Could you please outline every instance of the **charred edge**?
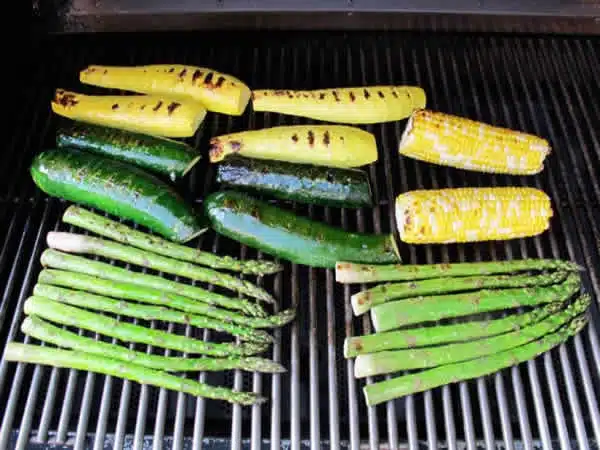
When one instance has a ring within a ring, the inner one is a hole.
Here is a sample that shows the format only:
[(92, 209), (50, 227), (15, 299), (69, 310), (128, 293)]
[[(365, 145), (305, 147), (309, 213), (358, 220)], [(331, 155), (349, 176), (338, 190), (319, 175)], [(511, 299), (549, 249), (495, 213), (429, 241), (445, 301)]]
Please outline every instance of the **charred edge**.
[(378, 96), (383, 99), (385, 97), (382, 91), (377, 91)]
[(177, 102), (173, 102), (169, 104), (167, 108), (168, 112), (168, 115), (172, 115), (172, 114), (177, 108), (181, 106), (181, 104)]
[(162, 101), (159, 101), (153, 109), (154, 112), (158, 111), (161, 107), (163, 103)]
[(117, 110), (119, 108), (119, 104), (117, 103), (116, 103), (112, 105), (111, 109), (113, 110)]
[(323, 143), (326, 147), (327, 146), (330, 144), (330, 135), (328, 131), (327, 130), (324, 132), (323, 139)]
[(350, 92), (349, 95), (351, 102), (354, 102), (356, 99), (355, 94), (352, 92)]
[(214, 76), (214, 73), (209, 71), (206, 75), (203, 81), (205, 85), (206, 84), (211, 84), (212, 80)]
[(339, 95), (337, 91), (333, 91), (332, 94), (336, 102), (339, 102), (340, 100)]
[(298, 135), (297, 134), (293, 134), (291, 138), (294, 143), (297, 143), (299, 139)]
[(77, 105), (80, 102), (76, 99), (76, 95), (71, 93), (67, 93), (63, 90), (57, 90), (55, 95), (54, 102), (59, 104), (64, 107), (68, 107)]
[(313, 147), (315, 140), (314, 133), (311, 129), (311, 131), (308, 131), (308, 140), (309, 146)]
[(192, 77), (192, 84), (195, 84), (197, 80), (201, 77), (203, 73), (201, 70), (197, 69), (196, 69), (193, 74)]
[(187, 69), (185, 68), (179, 73), (179, 77), (181, 78), (185, 77), (185, 76), (187, 73)]
[(216, 87), (219, 88), (223, 85), (225, 81), (225, 77), (221, 76), (219, 76), (216, 83), (215, 84)]

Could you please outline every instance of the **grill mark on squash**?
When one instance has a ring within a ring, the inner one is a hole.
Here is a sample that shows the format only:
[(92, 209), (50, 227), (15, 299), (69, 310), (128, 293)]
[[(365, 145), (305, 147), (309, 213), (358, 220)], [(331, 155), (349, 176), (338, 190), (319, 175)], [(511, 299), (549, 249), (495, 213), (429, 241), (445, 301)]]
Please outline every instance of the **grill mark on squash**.
[(398, 98), (398, 93), (394, 90), (391, 91), (394, 98)]
[(225, 77), (221, 76), (219, 76), (216, 83), (215, 82), (215, 87), (220, 88), (226, 80), (225, 81)]
[(327, 93), (323, 93), (323, 92), (319, 94), (319, 100), (323, 100), (325, 98), (326, 94)]
[(368, 90), (369, 89), (364, 89), (363, 91), (365, 99), (369, 99), (371, 95)]
[(382, 91), (377, 91), (378, 96), (383, 99), (385, 97)]
[(184, 78), (187, 73), (187, 69), (185, 67), (179, 74), (180, 79), (181, 78)]
[(332, 93), (333, 96), (336, 102), (340, 102), (340, 100), (338, 92), (334, 90)]
[(112, 105), (111, 109), (113, 110), (117, 110), (119, 107), (118, 103), (116, 103)]
[(196, 69), (193, 74), (192, 79), (192, 84), (195, 84), (198, 79), (199, 78), (201, 77), (203, 73), (200, 69)]
[(203, 82), (205, 83), (203, 84), (209, 84), (211, 83), (214, 76), (214, 72), (210, 71), (206, 74), (206, 75)]
[(298, 135), (297, 134), (293, 134), (291, 138), (294, 143), (297, 143), (299, 139)]
[(328, 130), (327, 129), (324, 133), (323, 138), (323, 143), (325, 146), (329, 146), (330, 142), (330, 135)]
[(314, 132), (311, 130), (309, 130), (308, 133), (308, 140), (309, 146), (313, 147), (314, 145), (315, 139)]
[(180, 108), (181, 104), (177, 102), (173, 102), (169, 104), (167, 108), (169, 117), (179, 106)]
[(350, 90), (349, 95), (351, 102), (354, 102), (356, 99), (355, 94), (351, 91)]
[(159, 101), (153, 109), (154, 112), (158, 111), (161, 107), (163, 103), (163, 101)]

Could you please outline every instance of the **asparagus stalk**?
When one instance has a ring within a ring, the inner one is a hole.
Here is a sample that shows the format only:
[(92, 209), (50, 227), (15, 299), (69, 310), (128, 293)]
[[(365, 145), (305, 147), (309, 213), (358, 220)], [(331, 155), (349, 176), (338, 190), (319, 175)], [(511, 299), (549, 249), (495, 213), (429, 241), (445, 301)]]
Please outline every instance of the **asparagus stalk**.
[(183, 261), (177, 260), (108, 240), (89, 236), (63, 232), (48, 232), (47, 237), (47, 244), (51, 248), (69, 253), (84, 254), (89, 254), (118, 260), (167, 273), (223, 287), (266, 302), (274, 303), (273, 297), (261, 288), (249, 282), (224, 273)]
[(221, 357), (226, 357), (236, 355), (250, 355), (260, 353), (266, 349), (266, 344), (248, 343), (241, 344), (223, 343), (212, 343), (124, 322), (102, 315), (64, 304), (42, 297), (32, 296), (27, 299), (24, 306), (25, 313), (29, 315), (36, 315), (58, 324), (77, 327), (125, 341), (146, 344), (187, 353), (195, 353)]
[[(373, 306), (397, 299), (446, 293), (470, 291), (489, 288), (493, 289), (551, 285), (562, 281), (567, 277), (567, 272), (553, 272), (550, 273), (532, 276), (528, 275), (504, 276), (485, 276), (443, 279), (432, 279), (415, 282), (393, 283), (382, 284), (367, 290), (352, 295), (351, 299), (354, 315), (360, 315), (366, 312)], [(575, 277), (579, 274), (571, 274)]]
[(367, 406), (373, 406), (391, 400), (435, 388), (450, 383), (454, 383), (487, 375), (512, 366), (532, 359), (561, 344), (570, 337), (578, 333), (586, 324), (588, 320), (588, 315), (583, 315), (576, 318), (566, 326), (533, 342), (495, 354), (471, 360), (438, 367), (366, 385), (363, 390)]
[[(206, 328), (229, 333), (245, 341), (270, 344), (273, 340), (269, 334), (261, 330), (256, 330), (248, 327), (206, 317), (169, 309), (163, 306), (155, 306), (126, 302), (84, 292), (38, 283), (34, 288), (34, 295), (74, 306), (147, 320), (158, 320), (191, 325), (202, 328)], [(201, 305), (210, 310), (211, 306)]]
[(243, 261), (227, 256), (218, 256), (210, 252), (206, 252), (168, 241), (157, 236), (142, 232), (115, 221), (94, 213), (78, 206), (72, 205), (65, 212), (63, 216), (64, 222), (95, 233), (101, 236), (148, 251), (172, 258), (210, 267), (216, 269), (224, 269), (249, 274), (263, 275), (277, 273), (283, 269), (282, 265), (272, 261), (250, 260)]
[(125, 379), (144, 384), (160, 387), (201, 397), (222, 400), (237, 404), (250, 405), (265, 402), (265, 398), (253, 393), (245, 392), (238, 392), (222, 387), (212, 386), (189, 379), (179, 377), (162, 371), (150, 369), (136, 364), (83, 352), (66, 350), (35, 345), (11, 342), (6, 345), (4, 356), (5, 360), (9, 361), (47, 365), (55, 367), (75, 369), (89, 371)]
[[(248, 317), (229, 310), (222, 309), (203, 303), (197, 302), (187, 297), (173, 293), (166, 293), (157, 289), (145, 287), (131, 283), (113, 281), (79, 273), (49, 269), (44, 269), (39, 273), (37, 291), (45, 293), (40, 295), (61, 301), (60, 296), (66, 294), (73, 295), (73, 292), (66, 290), (50, 290), (48, 285), (67, 287), (110, 297), (129, 300), (166, 307), (192, 314), (196, 314), (213, 318), (223, 322), (222, 326), (229, 324), (238, 324), (247, 328), (267, 328), (283, 326), (295, 318), (295, 309), (288, 309), (267, 317)], [(228, 332), (234, 334), (244, 332), (233, 325), (229, 325)], [(91, 302), (91, 298), (103, 298), (97, 296), (85, 297), (84, 292), (78, 292), (79, 297), (84, 298), (84, 302)], [(267, 333), (257, 333), (252, 334), (257, 338), (261, 335), (266, 339)], [(139, 311), (144, 311), (145, 305), (137, 305)], [(162, 320), (167, 320), (165, 315), (161, 313)], [(86, 304), (91, 307), (91, 303)], [(170, 317), (175, 317), (172, 313)], [(197, 322), (199, 327), (201, 322)]]
[(503, 310), (527, 306), (531, 307), (556, 302), (564, 302), (580, 290), (579, 277), (573, 274), (560, 284), (549, 286), (539, 286), (524, 288), (485, 290), (475, 292), (415, 298), (385, 303), (374, 307), (371, 311), (371, 319), (376, 332), (388, 331), (409, 325), (494, 311)]
[(42, 266), (84, 274), (118, 282), (122, 282), (155, 289), (168, 293), (179, 294), (210, 305), (219, 306), (230, 309), (243, 311), (254, 316), (265, 316), (266, 314), (260, 306), (243, 299), (232, 298), (208, 291), (199, 287), (189, 285), (169, 280), (158, 276), (134, 272), (105, 263), (88, 259), (83, 257), (60, 252), (48, 248), (41, 255)]
[(479, 321), (474, 321), (445, 325), (438, 325), (384, 332), (346, 338), (344, 342), (344, 358), (352, 358), (359, 355), (380, 352), (387, 350), (393, 350), (429, 346), (470, 340), (498, 335), (512, 331), (520, 330), (529, 325), (536, 323), (557, 312), (564, 306), (561, 302), (555, 302), (522, 314), (518, 313), (501, 318)]
[(568, 261), (553, 259), (526, 259), (516, 260), (446, 264), (410, 265), (393, 264), (383, 265), (362, 264), (347, 262), (337, 262), (336, 267), (336, 281), (343, 284), (382, 282), (387, 281), (411, 281), (435, 278), (455, 277), (478, 276), (513, 273), (527, 271), (579, 271), (583, 270), (579, 265)]
[(236, 369), (247, 371), (267, 373), (283, 373), (287, 370), (278, 363), (270, 360), (258, 357), (238, 357), (220, 358), (202, 357), (198, 358), (180, 357), (173, 357), (150, 354), (144, 352), (131, 350), (125, 347), (97, 340), (71, 332), (53, 325), (35, 316), (27, 316), (20, 327), (23, 333), (42, 341), (73, 350), (102, 356), (131, 363), (148, 368), (170, 372), (193, 371), (220, 371)]
[(501, 352), (527, 343), (538, 339), (549, 333), (553, 332), (575, 317), (585, 312), (591, 302), (590, 296), (583, 295), (566, 309), (539, 322), (519, 330), (496, 336), (477, 340), (471, 342), (457, 343), (414, 349), (386, 351), (376, 353), (360, 355), (355, 359), (355, 379), (407, 370), (426, 368), (450, 364)]

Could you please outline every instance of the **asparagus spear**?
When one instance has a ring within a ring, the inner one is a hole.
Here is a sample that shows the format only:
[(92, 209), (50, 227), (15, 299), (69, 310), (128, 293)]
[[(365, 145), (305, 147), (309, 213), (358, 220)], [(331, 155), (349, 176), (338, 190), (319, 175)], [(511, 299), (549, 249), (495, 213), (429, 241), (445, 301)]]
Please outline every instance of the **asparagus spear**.
[[(127, 302), (84, 292), (38, 283), (34, 288), (33, 295), (79, 307), (147, 320), (159, 320), (192, 325), (197, 327), (206, 328), (229, 333), (245, 341), (261, 343), (271, 343), (273, 338), (262, 330), (256, 330), (248, 327), (206, 317), (169, 309), (163, 306), (152, 306)], [(210, 310), (211, 306), (200, 305)]]
[(134, 272), (105, 263), (91, 260), (86, 258), (56, 251), (48, 248), (41, 254), (41, 262), (43, 266), (84, 274), (119, 282), (123, 282), (159, 290), (165, 292), (179, 294), (207, 304), (246, 312), (254, 316), (265, 316), (266, 314), (260, 306), (243, 299), (232, 298), (208, 291), (199, 287), (189, 285), (169, 280), (158, 276)]
[(94, 213), (78, 206), (72, 205), (65, 212), (63, 216), (64, 222), (95, 233), (122, 243), (165, 256), (206, 266), (216, 269), (224, 269), (249, 274), (263, 275), (276, 273), (283, 269), (282, 265), (272, 261), (250, 260), (243, 261), (227, 256), (218, 256), (210, 252), (206, 252), (168, 241), (157, 236), (142, 232), (115, 221)]
[(47, 243), (50, 248), (70, 253), (95, 255), (118, 260), (144, 267), (223, 287), (266, 302), (274, 303), (273, 297), (261, 288), (249, 282), (224, 273), (219, 272), (209, 268), (198, 266), (188, 262), (177, 260), (108, 240), (89, 236), (63, 232), (48, 232), (47, 237)]
[[(392, 283), (382, 284), (367, 290), (352, 295), (351, 300), (355, 316), (366, 312), (372, 307), (392, 300), (419, 296), (478, 290), (488, 288), (511, 288), (533, 286), (543, 286), (558, 283), (564, 280), (567, 276), (567, 272), (554, 272), (550, 273), (532, 276), (527, 275), (505, 276), (485, 276), (443, 279), (433, 279), (416, 282)], [(571, 274), (577, 276), (579, 274)]]
[(555, 302), (522, 314), (512, 314), (503, 318), (478, 321), (471, 321), (447, 325), (438, 325), (384, 332), (346, 338), (344, 342), (344, 358), (351, 358), (359, 355), (391, 350), (429, 346), (457, 342), (498, 335), (512, 331), (520, 330), (524, 327), (537, 322), (559, 311), (564, 305), (559, 302)]
[(579, 271), (583, 270), (579, 265), (568, 261), (553, 259), (526, 259), (522, 260), (497, 261), (449, 264), (407, 265), (396, 264), (380, 265), (361, 264), (348, 262), (337, 262), (336, 267), (336, 282), (349, 284), (356, 283), (366, 283), (388, 281), (411, 281), (435, 278), (477, 276), (499, 274), (504, 274), (528, 271)]
[(564, 310), (539, 322), (519, 330), (496, 336), (463, 343), (454, 343), (438, 346), (434, 346), (415, 349), (387, 351), (369, 354), (359, 355), (355, 361), (355, 378), (361, 378), (383, 374), (393, 373), (399, 371), (426, 368), (450, 364), (501, 352), (527, 343), (536, 340), (549, 333), (553, 332), (575, 317), (585, 312), (591, 302), (590, 296), (582, 295)]
[(385, 303), (374, 307), (371, 311), (371, 318), (374, 327), (377, 332), (387, 331), (413, 324), (471, 315), (526, 306), (534, 306), (567, 300), (580, 290), (579, 276), (572, 274), (562, 283), (550, 286), (538, 286), (526, 288), (501, 289), (497, 290), (483, 290), (475, 292), (413, 298)]
[(150, 354), (144, 352), (131, 350), (125, 347), (89, 338), (55, 326), (35, 316), (27, 316), (20, 327), (23, 333), (40, 340), (77, 351), (94, 354), (128, 362), (141, 366), (170, 372), (189, 371), (221, 371), (235, 369), (255, 372), (270, 373), (283, 373), (287, 370), (278, 363), (270, 360), (258, 357), (240, 357), (218, 358), (202, 357), (198, 358), (180, 357), (173, 357)]
[(200, 397), (223, 400), (233, 403), (245, 405), (250, 405), (265, 402), (265, 398), (253, 393), (245, 392), (238, 392), (222, 387), (212, 386), (189, 379), (183, 378), (161, 371), (151, 369), (131, 363), (78, 351), (73, 351), (28, 344), (11, 342), (6, 345), (4, 356), (5, 360), (9, 361), (47, 365), (62, 368), (69, 368), (99, 373), (129, 380), (144, 384), (151, 385), (189, 394)]
[(397, 398), (431, 389), (450, 383), (454, 383), (487, 375), (495, 372), (532, 359), (557, 346), (579, 332), (586, 324), (588, 320), (588, 315), (583, 315), (576, 318), (566, 326), (536, 341), (530, 342), (524, 345), (491, 355), (471, 360), (438, 367), (366, 385), (363, 390), (367, 406), (373, 406)]
[[(117, 282), (79, 273), (49, 269), (45, 269), (40, 272), (38, 283), (72, 288), (120, 299), (135, 300), (143, 303), (159, 305), (190, 313), (213, 318), (228, 324), (237, 324), (250, 328), (267, 328), (283, 326), (295, 318), (295, 309), (284, 310), (275, 315), (264, 317), (248, 317), (229, 310), (222, 309), (202, 303), (181, 295), (172, 293), (165, 293), (159, 290), (125, 282)], [(48, 286), (42, 287), (38, 284), (35, 289), (45, 289), (46, 293), (41, 296), (50, 296), (55, 300), (60, 300), (61, 292), (54, 290), (52, 294)], [(240, 332), (241, 330), (230, 328), (229, 332)], [(84, 301), (90, 301), (93, 297), (86, 297)], [(138, 305), (140, 310), (146, 306)], [(84, 293), (78, 292), (80, 298)], [(256, 337), (262, 333), (255, 333)], [(62, 290), (63, 294), (69, 292)]]
[(158, 347), (180, 351), (187, 353), (195, 353), (223, 357), (238, 355), (250, 355), (260, 353), (266, 349), (266, 344), (248, 343), (241, 344), (221, 343), (212, 343), (124, 322), (102, 315), (64, 304), (42, 297), (32, 296), (27, 299), (24, 306), (24, 310), (26, 314), (39, 316), (47, 320), (63, 325), (73, 326), (129, 342), (133, 342), (151, 345)]

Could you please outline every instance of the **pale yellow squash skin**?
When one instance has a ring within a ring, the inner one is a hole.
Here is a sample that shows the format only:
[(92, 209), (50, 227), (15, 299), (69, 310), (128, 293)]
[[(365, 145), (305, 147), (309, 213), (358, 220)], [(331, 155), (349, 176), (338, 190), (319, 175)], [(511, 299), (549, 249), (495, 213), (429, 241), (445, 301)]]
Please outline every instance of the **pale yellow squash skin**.
[(112, 88), (147, 94), (157, 94), (192, 99), (202, 103), (208, 111), (238, 116), (243, 113), (249, 101), (251, 92), (247, 85), (235, 77), (206, 68), (186, 65), (161, 65), (130, 66), (132, 67), (91, 65), (79, 73), (81, 83), (107, 88)]
[(271, 112), (291, 115), (325, 121), (349, 124), (367, 124), (380, 123), (401, 120), (410, 116), (413, 111), (426, 107), (426, 94), (422, 88), (414, 86), (366, 86), (344, 88), (301, 91), (287, 90), (254, 90), (252, 94), (253, 109), (256, 111)]
[(346, 168), (362, 166), (376, 161), (378, 157), (376, 141), (374, 135), (355, 127), (328, 125), (299, 125), (295, 126), (282, 126), (218, 136), (211, 139), (210, 160), (216, 162), (223, 160), (227, 155), (236, 153), (252, 158), (284, 161), (334, 167)]
[(143, 95), (116, 96), (112, 95), (102, 96), (85, 95), (58, 89), (51, 103), (52, 109), (56, 114), (78, 121), (136, 132), (158, 136), (180, 138), (193, 136), (206, 114), (205, 108), (198, 102), (191, 100), (186, 101), (165, 96)]

